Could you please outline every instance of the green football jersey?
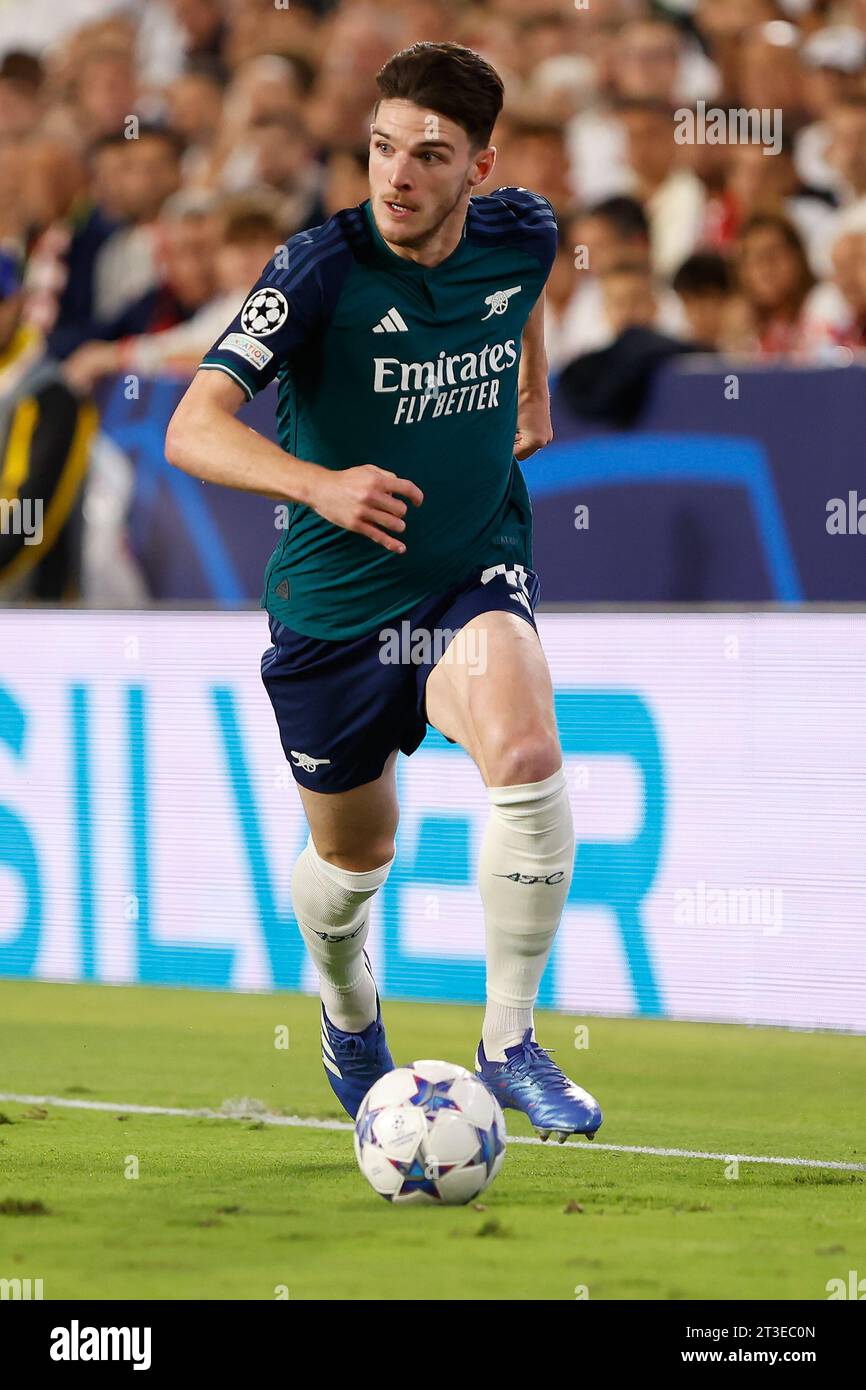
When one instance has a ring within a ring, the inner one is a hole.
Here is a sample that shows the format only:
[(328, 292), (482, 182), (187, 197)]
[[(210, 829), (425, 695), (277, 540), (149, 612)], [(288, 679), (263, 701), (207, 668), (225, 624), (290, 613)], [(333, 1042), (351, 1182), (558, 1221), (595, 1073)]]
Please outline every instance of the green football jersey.
[(477, 567), (500, 563), (532, 565), (531, 506), (525, 482), (513, 452), (517, 420), (518, 371), (524, 326), (549, 274), (558, 243), (555, 217), (547, 199), (521, 188), (505, 188), (470, 201), (459, 245), (442, 263), (426, 268), (391, 251), (376, 227), (368, 201), (290, 239), (266, 268), (236, 319), (205, 357), (201, 367), (227, 372), (251, 397), (276, 377), (278, 439), (287, 453), (335, 470), (371, 463), (411, 480), (425, 493), (420, 507), (407, 503), (404, 555), (391, 553), (367, 537), (340, 528), (300, 503), (286, 503), (285, 525), (266, 569), (262, 606), (288, 627), (313, 638), (348, 639), (376, 630), (427, 597), (456, 585)]

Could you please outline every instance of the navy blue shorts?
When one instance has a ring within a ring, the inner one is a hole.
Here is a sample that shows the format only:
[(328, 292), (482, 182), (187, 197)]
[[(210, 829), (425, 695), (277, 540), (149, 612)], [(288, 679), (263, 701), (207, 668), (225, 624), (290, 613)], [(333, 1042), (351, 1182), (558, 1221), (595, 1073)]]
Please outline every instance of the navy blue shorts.
[[(346, 791), (378, 779), (395, 748), (410, 756), (424, 740), (427, 724), (425, 694), (428, 675), (465, 623), (488, 610), (516, 612), (535, 628), (534, 611), (541, 591), (536, 573), (519, 565), (496, 565), (477, 572), (450, 590), (429, 598), (370, 633), (350, 640), (325, 640), (299, 634), (270, 615), (271, 646), (263, 653), (261, 675), (276, 714), (283, 749), (296, 780), (304, 787), (325, 793)], [(470, 631), (451, 657), (471, 661), (478, 656)]]

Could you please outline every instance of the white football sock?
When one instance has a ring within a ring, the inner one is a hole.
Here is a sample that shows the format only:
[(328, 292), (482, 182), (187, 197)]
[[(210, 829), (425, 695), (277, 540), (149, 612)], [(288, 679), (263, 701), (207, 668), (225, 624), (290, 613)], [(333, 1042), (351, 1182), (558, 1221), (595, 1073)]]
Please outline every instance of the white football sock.
[(484, 908), (487, 944), (487, 1005), (481, 1034), (487, 1059), (503, 1061), (506, 1048), (520, 1043), (527, 1029), (533, 1029), (533, 1007), (567, 897), (573, 873), (575, 839), (565, 773), (561, 766), (553, 775), (536, 783), (488, 788), (491, 810), (479, 858), (479, 887)]
[(376, 991), (373, 979), (364, 962), (363, 951), (369, 928), (369, 901), (388, 876), (393, 860), (370, 871), (355, 872), (342, 869), (319, 857), (311, 836), (294, 866), (291, 886), (294, 914), (320, 978), (321, 996), (328, 1017), (337, 1028), (349, 1032), (360, 1032), (376, 1019)]

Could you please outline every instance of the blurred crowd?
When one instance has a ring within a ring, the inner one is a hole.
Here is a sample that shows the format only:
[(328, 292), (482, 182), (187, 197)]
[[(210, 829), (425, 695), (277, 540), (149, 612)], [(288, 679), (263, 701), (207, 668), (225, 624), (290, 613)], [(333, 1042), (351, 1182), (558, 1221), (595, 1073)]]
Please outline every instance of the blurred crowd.
[[(187, 369), (210, 343), (279, 240), (366, 196), (365, 156), (375, 71), (393, 51), (419, 38), (460, 40), (484, 53), (506, 80), (506, 110), (495, 135), (500, 157), (493, 182), (530, 186), (549, 197), (559, 216), (562, 246), (549, 289), (549, 347), (555, 366), (606, 344), (628, 323), (650, 324), (711, 350), (806, 359), (866, 341), (866, 0), (334, 0), (65, 0), (13, 0), (0, 11), (0, 244), (21, 256), (25, 322), (40, 332), (77, 390), (130, 363), (148, 371)], [(677, 112), (711, 108), (757, 110), (781, 122), (773, 143), (675, 139)]]
[[(0, 398), (22, 353), (41, 349), (67, 390), (83, 401), (103, 377), (118, 372), (187, 373), (234, 314), (278, 242), (367, 197), (366, 152), (376, 70), (393, 52), (419, 39), (460, 41), (480, 51), (500, 72), (506, 85), (506, 109), (494, 135), (499, 160), (491, 185), (522, 184), (548, 196), (558, 215), (561, 245), (548, 287), (547, 337), (554, 370), (606, 349), (628, 331), (641, 328), (695, 350), (801, 362), (845, 362), (866, 345), (866, 0), (145, 0), (6, 0), (0, 15)], [(695, 112), (697, 132), (707, 110), (763, 112), (774, 138), (681, 138), (683, 112)]]

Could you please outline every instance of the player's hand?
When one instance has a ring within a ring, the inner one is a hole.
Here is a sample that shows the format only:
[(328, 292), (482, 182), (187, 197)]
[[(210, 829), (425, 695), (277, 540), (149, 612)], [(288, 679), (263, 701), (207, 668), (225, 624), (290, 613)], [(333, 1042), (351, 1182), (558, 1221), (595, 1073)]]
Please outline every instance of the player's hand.
[(545, 391), (545, 395), (520, 401), (518, 407), (518, 426), (515, 438), (514, 453), (519, 462), (524, 460), (551, 442), (554, 436), (550, 417), (549, 398)]
[(405, 496), (417, 507), (423, 502), (423, 493), (415, 484), (375, 465), (363, 465), (340, 471), (324, 470), (317, 481), (312, 507), (323, 518), (345, 529), (365, 536), (393, 553), (405, 554), (406, 544), (387, 533), (391, 531), (399, 534), (405, 530), (406, 503), (400, 499)]

